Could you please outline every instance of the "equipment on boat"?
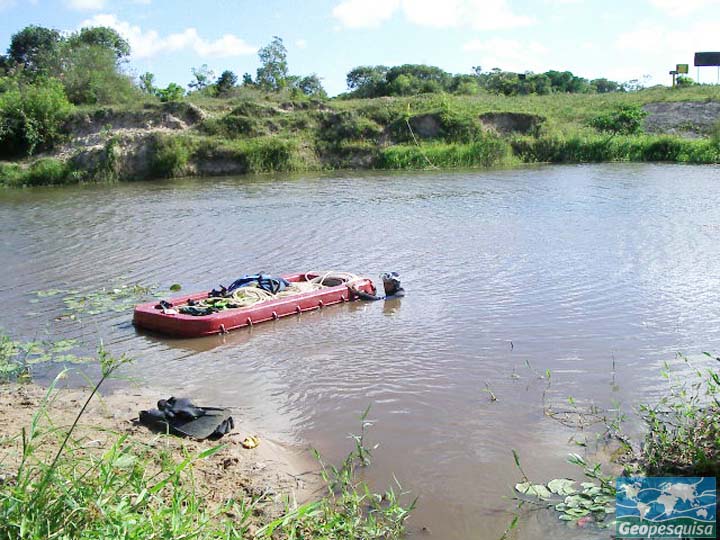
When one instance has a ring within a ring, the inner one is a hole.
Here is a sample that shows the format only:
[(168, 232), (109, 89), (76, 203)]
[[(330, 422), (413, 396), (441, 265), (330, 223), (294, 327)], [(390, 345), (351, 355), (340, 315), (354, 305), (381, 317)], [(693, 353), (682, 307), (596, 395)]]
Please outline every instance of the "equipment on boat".
[(232, 283), (229, 287), (221, 287), (210, 292), (198, 293), (172, 299), (138, 305), (134, 311), (133, 323), (138, 327), (178, 337), (198, 337), (221, 333), (294, 314), (319, 309), (325, 306), (354, 300), (364, 295), (374, 296), (377, 290), (370, 279), (343, 272), (309, 272), (276, 277), (263, 274), (246, 275)]

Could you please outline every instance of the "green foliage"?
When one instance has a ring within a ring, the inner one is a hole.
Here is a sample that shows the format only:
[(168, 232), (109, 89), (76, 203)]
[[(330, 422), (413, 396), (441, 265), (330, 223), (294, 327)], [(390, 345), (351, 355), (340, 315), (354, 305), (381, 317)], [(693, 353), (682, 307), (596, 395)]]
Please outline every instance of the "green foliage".
[(619, 107), (613, 111), (601, 114), (592, 119), (589, 123), (590, 126), (600, 131), (610, 133), (614, 135), (634, 135), (642, 132), (644, 118), (648, 115), (642, 108), (635, 106), (625, 105)]
[(120, 60), (129, 56), (131, 51), (128, 41), (121, 37), (117, 31), (108, 27), (90, 27), (81, 29), (67, 38), (67, 44), (71, 49), (88, 46), (97, 47), (110, 51), (114, 55), (116, 60)]
[(137, 283), (124, 283), (119, 280), (112, 280), (111, 285), (99, 289), (85, 290), (52, 289), (34, 291), (35, 298), (30, 299), (30, 304), (55, 299), (60, 299), (65, 310), (59, 318), (65, 320), (75, 320), (85, 315), (92, 316), (107, 313), (129, 311), (137, 304), (156, 298), (161, 298), (170, 291), (160, 290), (154, 286), (148, 286)]
[(88, 45), (83, 43), (72, 48), (66, 55), (64, 70), (63, 83), (68, 97), (72, 103), (101, 105), (130, 102), (136, 97), (138, 93), (130, 78), (117, 70), (116, 63), (116, 52), (110, 48), (96, 45)]
[(153, 136), (153, 153), (150, 168), (151, 174), (155, 177), (175, 177), (183, 174), (189, 162), (193, 149), (193, 143), (189, 138), (169, 135), (158, 135)]
[(218, 95), (222, 96), (226, 94), (233, 88), (237, 86), (238, 78), (233, 72), (229, 70), (225, 70), (219, 77), (215, 84)]
[(12, 36), (8, 52), (8, 58), (11, 63), (22, 67), (24, 73), (32, 77), (57, 75), (61, 64), (61, 52), (63, 39), (60, 33), (56, 30), (34, 25), (30, 25)]
[(612, 517), (615, 512), (616, 493), (614, 476), (604, 475), (599, 464), (590, 465), (580, 455), (572, 454), (568, 457), (569, 462), (582, 468), (584, 476), (590, 481), (582, 482), (578, 486), (575, 480), (562, 478), (552, 480), (546, 484), (534, 484), (530, 482), (519, 464), (518, 454), (513, 451), (517, 465), (523, 476), (523, 482), (516, 484), (514, 489), (522, 496), (521, 501), (529, 501), (552, 509), (557, 513), (560, 520), (569, 522), (590, 521), (600, 528), (608, 528), (614, 525)]
[[(641, 463), (647, 475), (717, 476), (720, 472), (720, 375), (716, 369), (694, 369), (688, 359), (680, 355), (680, 359), (693, 371), (690, 376), (683, 374), (674, 379), (667, 364), (663, 373), (668, 380), (668, 393), (654, 405), (644, 404), (639, 408), (646, 427), (646, 434), (641, 455)], [(709, 358), (718, 361), (716, 357), (705, 353)]]
[(367, 117), (359, 115), (354, 111), (344, 111), (337, 113), (326, 113), (322, 115), (318, 132), (318, 138), (332, 144), (340, 144), (345, 141), (371, 140), (376, 141), (382, 132), (382, 127)]
[(540, 74), (530, 72), (520, 73), (504, 71), (497, 67), (485, 73), (480, 66), (474, 67), (474, 73), (452, 75), (437, 67), (420, 64), (410, 64), (388, 68), (384, 66), (358, 66), (348, 73), (346, 79), (350, 97), (365, 98), (385, 96), (406, 96), (430, 93), (447, 92), (460, 95), (475, 95), (482, 91), (494, 94), (509, 96), (533, 94), (544, 95), (551, 93), (606, 93), (626, 90), (619, 83), (605, 79), (597, 79), (591, 82), (568, 71), (551, 70)]
[(510, 157), (509, 146), (498, 137), (488, 136), (482, 140), (467, 144), (434, 143), (418, 145), (401, 145), (391, 146), (380, 150), (378, 160), (375, 166), (382, 169), (424, 169), (437, 167), (452, 168), (464, 168), (497, 166), (509, 163)]
[(156, 92), (157, 96), (159, 97), (161, 102), (172, 102), (179, 101), (183, 98), (185, 94), (185, 90), (179, 85), (175, 83), (171, 83), (164, 89), (157, 89)]
[(693, 86), (697, 84), (693, 79), (688, 76), (680, 75), (678, 75), (675, 82), (676, 86), (677, 87), (681, 88)]
[(0, 332), (0, 383), (29, 377), (32, 366), (49, 362), (71, 364), (86, 363), (94, 359), (84, 356), (77, 355), (78, 341), (74, 339), (52, 340), (38, 340), (26, 341), (14, 340)]
[(33, 186), (44, 185), (56, 185), (74, 183), (75, 180), (67, 163), (53, 158), (45, 158), (35, 161), (25, 172), (22, 182), (25, 185)]
[(314, 73), (308, 76), (298, 78), (294, 86), (306, 96), (325, 98), (327, 95), (323, 87), (320, 78)]
[(279, 91), (287, 86), (288, 71), (287, 54), (287, 50), (284, 45), (282, 38), (274, 36), (271, 43), (260, 49), (258, 54), (261, 64), (257, 71), (255, 84), (266, 90), (275, 91)]
[(209, 68), (207, 64), (203, 64), (200, 68), (193, 68), (191, 69), (194, 79), (187, 85), (192, 89), (196, 91), (202, 91), (211, 85), (214, 77), (214, 72)]
[[(369, 407), (361, 414), (361, 435), (352, 435), (355, 447), (339, 467), (326, 464), (318, 452), (314, 453), (321, 466), (321, 476), (326, 486), (326, 495), (321, 500), (290, 509), (285, 515), (269, 523), (257, 531), (256, 538), (309, 538), (368, 540), (375, 539), (398, 540), (404, 536), (405, 523), (416, 505), (416, 499), (404, 507), (400, 501), (403, 492), (398, 495), (392, 487), (383, 494), (373, 493), (366, 483), (358, 480), (358, 470), (370, 465), (370, 458), (373, 449), (365, 447), (367, 428), (373, 424), (367, 418)], [(402, 486), (396, 481), (397, 487), (402, 491)]]
[(44, 81), (42, 85), (32, 85), (16, 84), (10, 89), (0, 95), (0, 155), (8, 156), (29, 155), (38, 150), (49, 148), (59, 139), (62, 124), (72, 109), (72, 105), (68, 101), (61, 83), (53, 79)]
[(142, 92), (146, 94), (153, 95), (157, 95), (157, 90), (155, 86), (155, 74), (148, 72), (146, 72), (139, 76), (139, 86)]
[(720, 163), (720, 148), (710, 140), (696, 139), (688, 139), (666, 136), (618, 136), (614, 137), (584, 136), (563, 137), (550, 135), (537, 138), (525, 137), (516, 137), (510, 140), (515, 155), (525, 162), (573, 163), (623, 161), (667, 161), (687, 163)]

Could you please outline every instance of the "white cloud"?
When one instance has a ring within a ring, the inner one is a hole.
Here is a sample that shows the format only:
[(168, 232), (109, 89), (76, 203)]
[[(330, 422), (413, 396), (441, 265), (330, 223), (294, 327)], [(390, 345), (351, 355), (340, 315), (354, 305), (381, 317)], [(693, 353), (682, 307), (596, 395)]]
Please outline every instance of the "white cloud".
[(517, 40), (496, 38), (486, 40), (474, 39), (463, 46), (464, 51), (473, 53), (477, 57), (477, 62), (485, 71), (497, 67), (509, 71), (523, 72), (527, 70), (539, 72), (549, 68), (546, 61), (548, 49), (538, 42), (522, 42)]
[(299, 39), (295, 41), (295, 43), (296, 47), (300, 49), (305, 49), (307, 46), (307, 41), (304, 39)]
[(391, 17), (394, 13), (399, 5), (399, 0), (344, 0), (334, 7), (332, 11), (333, 16), (340, 21), (343, 26), (350, 28), (363, 28), (376, 27)]
[[(667, 83), (667, 72), (678, 63), (687, 63), (692, 66), (695, 52), (704, 51), (713, 51), (718, 49), (717, 30), (717, 24), (711, 21), (705, 21), (682, 26), (666, 26), (658, 24), (643, 24), (628, 32), (621, 34), (615, 41), (615, 47), (624, 57), (633, 59), (635, 73), (655, 73), (654, 83), (662, 82)], [(701, 76), (702, 82), (714, 81), (715, 72), (710, 76), (706, 68), (702, 73), (707, 77), (707, 81)]]
[(66, 0), (66, 4), (72, 9), (82, 11), (95, 11), (103, 9), (105, 7), (106, 1), (104, 0)]
[(351, 28), (361, 28), (376, 27), (390, 18), (397, 12), (401, 12), (408, 21), (417, 25), (444, 28), (467, 26), (477, 30), (492, 30), (526, 26), (535, 22), (531, 17), (515, 14), (505, 0), (344, 0), (333, 8), (333, 16), (340, 21), (343, 26)]
[(650, 0), (650, 3), (655, 7), (674, 17), (685, 15), (687, 15), (706, 6), (717, 6), (718, 4), (717, 0)]
[(233, 34), (226, 34), (215, 40), (208, 40), (200, 36), (195, 28), (187, 28), (181, 32), (161, 36), (156, 30), (149, 30), (145, 31), (138, 26), (118, 19), (115, 15), (105, 14), (99, 14), (81, 23), (80, 27), (99, 26), (106, 26), (114, 29), (130, 42), (133, 58), (145, 58), (164, 53), (186, 50), (190, 50), (203, 57), (214, 57), (219, 58), (255, 54), (258, 48), (252, 45), (247, 44), (244, 40)]

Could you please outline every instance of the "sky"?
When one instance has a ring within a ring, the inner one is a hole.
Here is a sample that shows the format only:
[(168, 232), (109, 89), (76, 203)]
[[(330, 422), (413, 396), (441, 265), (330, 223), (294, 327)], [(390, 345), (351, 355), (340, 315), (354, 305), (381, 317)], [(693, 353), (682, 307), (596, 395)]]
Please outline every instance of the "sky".
[[(304, 0), (256, 0), (0, 0), (0, 51), (7, 48), (12, 34), (31, 23), (70, 32), (85, 26), (111, 26), (128, 39), (133, 50), (126, 69), (136, 75), (150, 70), (162, 87), (173, 81), (185, 85), (192, 80), (191, 68), (206, 64), (218, 75), (225, 69), (254, 75), (259, 63), (256, 50), (279, 35), (287, 48), (290, 73), (297, 75), (316, 73), (331, 96), (346, 90), (345, 74), (358, 65), (421, 63), (435, 65), (452, 73), (471, 73), (473, 66), (518, 71), (568, 70), (590, 79), (604, 77), (621, 82), (645, 78), (646, 84), (670, 84), (668, 72), (678, 63), (690, 63), (690, 77), (697, 78), (698, 72), (692, 65), (695, 51), (720, 51), (720, 0)], [(718, 75), (716, 68), (700, 68), (700, 82), (716, 83)]]

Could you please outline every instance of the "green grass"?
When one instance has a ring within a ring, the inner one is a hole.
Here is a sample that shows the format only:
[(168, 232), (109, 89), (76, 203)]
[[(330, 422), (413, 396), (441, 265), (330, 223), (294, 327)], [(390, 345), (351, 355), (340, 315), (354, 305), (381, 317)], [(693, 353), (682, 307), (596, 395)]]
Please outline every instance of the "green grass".
[[(80, 126), (85, 115), (103, 122), (126, 113), (139, 117), (157, 118), (166, 112), (196, 123), (194, 128), (182, 133), (170, 132), (152, 135), (153, 148), (147, 170), (135, 177), (159, 178), (230, 171), (242, 173), (283, 172), (348, 168), (411, 169), (485, 167), (541, 162), (554, 163), (574, 163), (620, 161), (660, 161), (686, 163), (720, 163), (720, 128), (716, 128), (707, 138), (692, 140), (674, 136), (641, 134), (626, 135), (601, 133), (591, 125), (599, 119), (657, 101), (720, 101), (720, 86), (701, 86), (678, 89), (656, 87), (632, 93), (527, 95), (523, 96), (427, 94), (409, 97), (362, 99), (318, 99), (296, 98), (287, 93), (270, 94), (247, 88), (236, 89), (223, 99), (197, 94), (180, 103), (161, 104), (151, 101), (94, 110), (83, 108), (76, 110)], [(0, 163), (0, 185), (12, 186), (58, 184), (88, 181), (105, 182), (125, 179), (121, 141), (110, 139), (104, 153), (90, 166), (44, 158), (32, 164)], [(532, 114), (538, 123), (528, 135), (493, 135), (485, 130), (478, 116), (489, 111)], [(417, 128), (429, 119), (437, 127), (429, 131)], [(193, 105), (205, 111), (202, 116)]]
[[(645, 473), (649, 475), (663, 475), (704, 476), (720, 474), (720, 375), (716, 370), (694, 368), (687, 358), (680, 356), (682, 360), (692, 369), (693, 375), (674, 378), (667, 363), (662, 375), (669, 381), (667, 395), (654, 404), (643, 404), (639, 409), (647, 429), (640, 457), (640, 462)], [(706, 353), (711, 358), (718, 359)]]
[(42, 158), (32, 163), (28, 166), (24, 166), (16, 163), (0, 163), (0, 186), (16, 187), (25, 186), (56, 185), (68, 184), (77, 182), (78, 178), (74, 173), (71, 167), (66, 162), (52, 158)]

